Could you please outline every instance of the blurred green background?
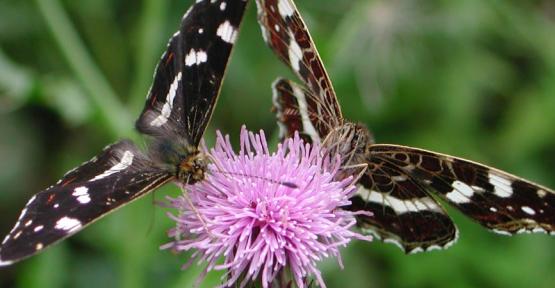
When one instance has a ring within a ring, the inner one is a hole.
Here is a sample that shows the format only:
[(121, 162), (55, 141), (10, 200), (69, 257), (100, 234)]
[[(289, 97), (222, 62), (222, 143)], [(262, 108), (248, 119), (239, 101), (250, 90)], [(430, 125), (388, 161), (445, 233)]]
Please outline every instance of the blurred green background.
[[(435, 0), (299, 0), (297, 4), (309, 26), (332, 78), (346, 118), (366, 123), (375, 134), (378, 142), (410, 145), (456, 155), (489, 164), (555, 188), (555, 0), (461, 0), (457, 1)], [(0, 214), (0, 237), (11, 229), (28, 197), (56, 181), (64, 172), (95, 155), (102, 147), (122, 137), (139, 138), (131, 126), (140, 111), (157, 61), (192, 0), (78, 0), (0, 0)], [(447, 250), (408, 256), (392, 245), (379, 243), (356, 243), (343, 250), (345, 269), (341, 271), (333, 260), (320, 265), (329, 287), (553, 287), (555, 282), (555, 238), (544, 235), (521, 235), (509, 238), (488, 232), (449, 208), (462, 232), (458, 244)], [(165, 232), (172, 224), (165, 216), (165, 209), (152, 204), (154, 200), (178, 194), (177, 188), (169, 185), (103, 219), (76, 236), (38, 256), (0, 271), (0, 287), (191, 287), (202, 267), (195, 266), (187, 271), (178, 270), (187, 258), (157, 249), (167, 240)], [(242, 123), (254, 130), (263, 129), (276, 138), (276, 125), (271, 111), (270, 83), (279, 75), (291, 77), (291, 73), (277, 60), (263, 42), (256, 21), (254, 3), (251, 3), (207, 138), (212, 139), (217, 128), (237, 138)], [(217, 285), (220, 274), (211, 273), (202, 287)]]

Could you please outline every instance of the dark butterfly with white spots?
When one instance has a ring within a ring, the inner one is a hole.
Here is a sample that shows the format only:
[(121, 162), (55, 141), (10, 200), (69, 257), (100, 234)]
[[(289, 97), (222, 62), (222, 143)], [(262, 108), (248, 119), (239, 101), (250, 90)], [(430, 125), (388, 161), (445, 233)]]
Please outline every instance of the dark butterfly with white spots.
[(342, 156), (347, 167), (368, 166), (358, 183), (359, 189), (348, 209), (370, 211), (374, 216), (359, 215), (357, 224), (365, 231), (383, 240), (397, 245), (407, 253), (411, 253), (446, 248), (457, 240), (458, 230), (436, 198), (442, 199), (482, 225), (495, 232), (509, 235), (525, 232), (540, 232), (555, 235), (555, 192), (549, 189), (505, 172), (463, 159), (410, 147), (386, 144), (376, 144), (366, 126), (344, 120), (332, 85), (308, 31), (297, 9), (291, 0), (257, 0), (260, 24), (265, 41), (281, 60), (290, 67), (305, 85), (300, 85), (285, 79), (278, 79), (273, 85), (273, 100), (282, 138), (291, 136), (297, 130), (309, 141), (320, 142)]
[(38, 253), (53, 244), (76, 233), (113, 210), (138, 198), (168, 182), (173, 181), (180, 185), (190, 184), (203, 180), (207, 162), (206, 156), (198, 150), (198, 146), (214, 109), (228, 62), (246, 6), (247, 0), (197, 0), (182, 18), (180, 30), (173, 35), (156, 69), (152, 86), (148, 94), (144, 109), (136, 123), (137, 131), (152, 137), (147, 153), (143, 153), (130, 140), (122, 140), (105, 148), (102, 153), (68, 173), (54, 185), (36, 194), (29, 200), (12, 230), (4, 239), (0, 247), (0, 266), (8, 265)]

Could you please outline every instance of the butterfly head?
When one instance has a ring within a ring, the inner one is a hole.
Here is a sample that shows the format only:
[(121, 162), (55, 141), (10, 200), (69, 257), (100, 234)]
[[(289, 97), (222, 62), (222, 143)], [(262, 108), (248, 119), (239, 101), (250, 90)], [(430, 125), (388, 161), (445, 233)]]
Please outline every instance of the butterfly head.
[(207, 168), (207, 160), (206, 155), (198, 151), (197, 152), (188, 156), (183, 160), (179, 164), (177, 173), (177, 177), (180, 182), (187, 184), (192, 184), (199, 181), (203, 180), (205, 176), (205, 172)]
[(333, 129), (326, 137), (323, 142), (323, 145), (329, 148), (333, 153), (337, 153), (343, 156), (360, 155), (365, 155), (368, 146), (374, 142), (373, 137), (365, 125), (358, 123), (346, 122), (346, 123)]
[(372, 135), (367, 128), (363, 124), (347, 122), (346, 123), (334, 129), (328, 134), (323, 142), (324, 147), (328, 147), (328, 152), (332, 155), (341, 155), (343, 171), (339, 179), (350, 175), (355, 175), (360, 173), (361, 169), (365, 169), (366, 165), (366, 157), (369, 148), (374, 142)]

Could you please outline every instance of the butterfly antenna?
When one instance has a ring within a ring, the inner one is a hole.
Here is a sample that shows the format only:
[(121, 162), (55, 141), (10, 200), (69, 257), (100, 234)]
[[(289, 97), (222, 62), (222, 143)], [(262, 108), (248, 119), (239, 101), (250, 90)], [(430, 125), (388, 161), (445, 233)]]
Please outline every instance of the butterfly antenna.
[(240, 173), (225, 171), (220, 170), (208, 169), (208, 171), (215, 173), (220, 173), (224, 175), (235, 176), (237, 176), (249, 178), (261, 180), (271, 183), (283, 186), (294, 189), (299, 187), (298, 185), (292, 182), (285, 181), (281, 181), (273, 179), (260, 176), (244, 174), (245, 173)]
[(354, 178), (354, 182), (358, 182), (359, 179), (363, 176), (366, 171), (368, 167), (368, 164), (366, 163), (360, 163), (362, 164), (346, 165), (340, 168), (345, 170), (348, 169), (360, 169), (360, 172), (358, 172), (356, 177)]
[[(208, 226), (205, 218), (201, 214), (196, 207), (192, 201), (189, 194), (187, 189), (183, 186), (183, 195), (188, 204), (191, 209), (195, 214), (196, 215), (198, 220), (202, 223), (203, 227), (208, 234), (212, 236), (214, 236), (213, 235), (208, 228)], [(190, 179), (190, 175), (187, 179), (186, 183), (188, 183)]]
[(207, 153), (206, 156), (212, 160), (211, 162), (218, 168), (216, 169), (208, 169), (206, 170), (215, 173), (219, 173), (224, 175), (235, 176), (244, 177), (261, 180), (271, 183), (284, 186), (292, 189), (299, 188), (299, 186), (292, 182), (276, 180), (260, 176), (251, 175), (247, 174), (234, 172), (224, 171), (225, 169), (219, 165), (218, 161), (215, 161), (215, 158), (211, 155)]
[(146, 231), (145, 237), (151, 234), (154, 228), (154, 227), (156, 220), (156, 206), (157, 202), (155, 197), (156, 193), (156, 190), (152, 192), (151, 197), (151, 201), (152, 205), (150, 222)]

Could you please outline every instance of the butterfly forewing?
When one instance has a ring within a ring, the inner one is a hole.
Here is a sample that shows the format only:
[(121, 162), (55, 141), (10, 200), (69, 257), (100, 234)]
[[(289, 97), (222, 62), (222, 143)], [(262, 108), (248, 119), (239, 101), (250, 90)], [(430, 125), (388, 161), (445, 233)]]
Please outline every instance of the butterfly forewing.
[(334, 128), (342, 123), (341, 110), (331, 83), (317, 50), (305, 25), (293, 2), (289, 0), (257, 0), (258, 13), (259, 21), (265, 41), (279, 58), (292, 69), (310, 90), (307, 99), (308, 107), (318, 117), (313, 123), (320, 135), (326, 135)]
[(505, 172), (463, 159), (419, 149), (394, 145), (373, 145), (371, 149), (370, 158), (389, 162), (414, 179), (449, 203), (456, 207), (465, 214), (484, 226), (496, 232), (504, 234), (511, 234), (525, 232), (541, 232), (555, 234), (555, 192), (549, 189)]
[(168, 44), (167, 50), (163, 55), (156, 69), (153, 84), (148, 94), (144, 109), (137, 122), (137, 127), (140, 132), (151, 135), (159, 135), (162, 131), (170, 129), (172, 134), (179, 135), (189, 140), (192, 145), (198, 145), (212, 114), (220, 89), (231, 52), (238, 35), (238, 30), (247, 4), (247, 0), (221, 0), (215, 1), (203, 0), (198, 2), (188, 10), (183, 18), (180, 30), (173, 35)]
[(171, 180), (173, 176), (165, 171), (151, 167), (139, 150), (130, 141), (121, 141), (106, 148), (101, 154), (65, 175), (58, 183), (38, 193), (29, 200), (12, 230), (4, 239), (0, 251), (0, 265), (6, 265), (30, 256), (41, 251), (49, 245), (75, 234), (89, 224), (117, 208)]

